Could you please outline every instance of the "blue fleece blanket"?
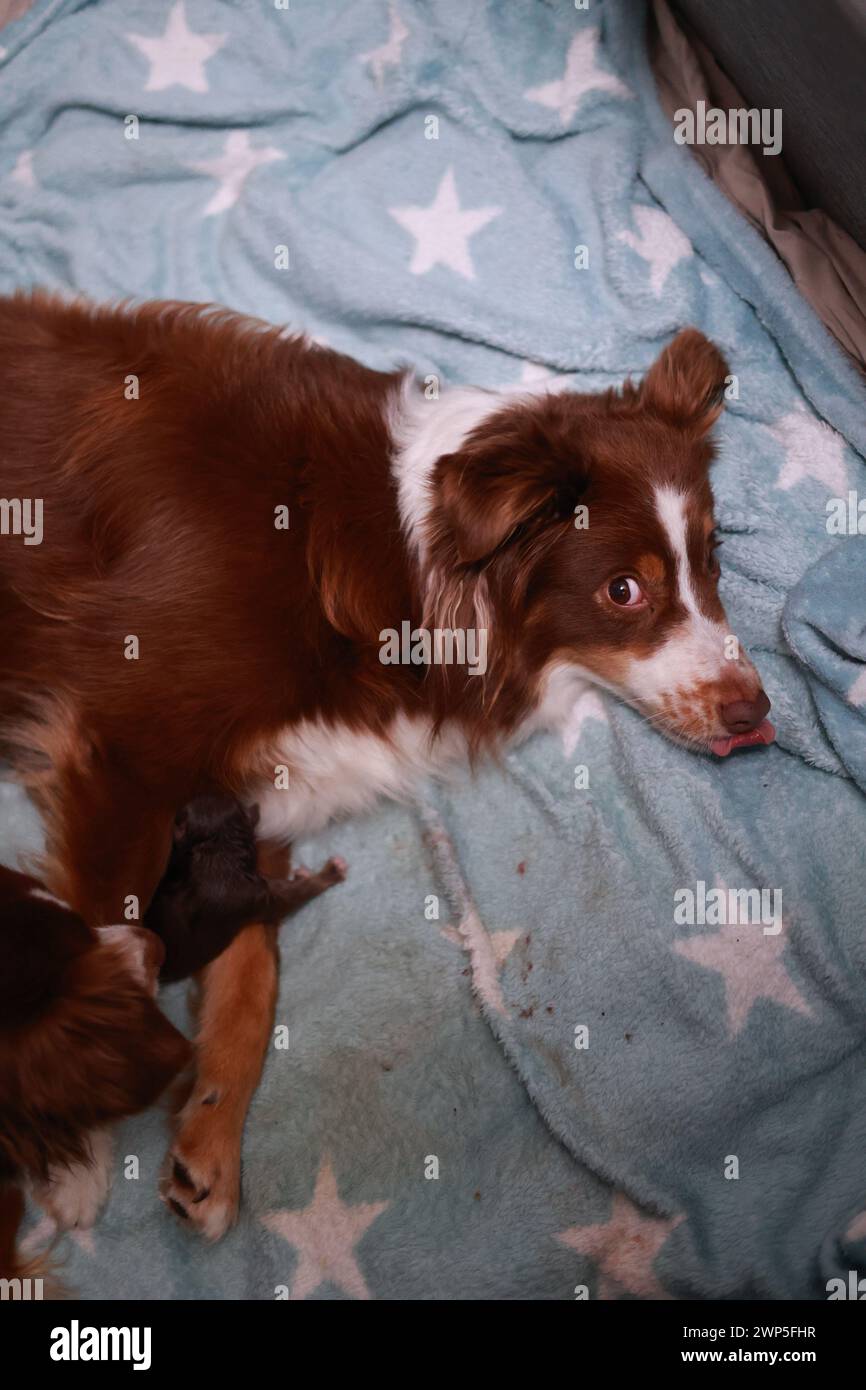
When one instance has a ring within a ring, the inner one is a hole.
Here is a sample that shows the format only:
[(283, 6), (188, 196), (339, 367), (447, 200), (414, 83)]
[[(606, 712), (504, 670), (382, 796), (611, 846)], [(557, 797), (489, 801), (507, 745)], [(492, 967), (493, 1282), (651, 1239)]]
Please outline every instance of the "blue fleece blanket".
[[(762, 671), (778, 724), (778, 745), (716, 761), (676, 749), (609, 696), (588, 690), (557, 737), (541, 736), (478, 775), (427, 790), (414, 808), (385, 805), (298, 848), (309, 863), (339, 851), (351, 862), (350, 879), (285, 927), (278, 1021), (289, 1026), (290, 1048), (271, 1053), (246, 1132), (242, 1221), (217, 1248), (196, 1246), (159, 1205), (155, 1190), (166, 1125), (156, 1111), (125, 1127), (109, 1209), (93, 1233), (66, 1238), (67, 1278), (84, 1296), (310, 1298), (826, 1297), (828, 1279), (866, 1268), (866, 933), (866, 581), (857, 507), (866, 494), (864, 387), (794, 290), (778, 262), (675, 142), (653, 94), (639, 3), (378, 0), (218, 3), (214, 0), (21, 0), (22, 15), (0, 34), (0, 289), (39, 284), (92, 295), (212, 299), (299, 328), (380, 368), (410, 359), (441, 384), (507, 385), (560, 377), (587, 391), (642, 373), (677, 328), (695, 323), (720, 344), (734, 373), (714, 472), (728, 616)], [(39, 827), (17, 789), (0, 785), (0, 845), (7, 861), (39, 840)], [(184, 1023), (184, 990), (175, 987), (166, 1006)], [(47, 1234), (34, 1212), (33, 1244)]]

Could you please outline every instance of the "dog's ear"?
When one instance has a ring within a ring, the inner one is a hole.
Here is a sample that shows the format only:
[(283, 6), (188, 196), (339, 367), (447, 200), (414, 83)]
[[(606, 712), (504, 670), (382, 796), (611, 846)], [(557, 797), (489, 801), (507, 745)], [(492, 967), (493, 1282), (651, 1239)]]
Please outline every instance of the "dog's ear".
[(37, 982), (30, 971), (29, 990), (12, 1012), (4, 1009), (0, 1018), (0, 1109), (10, 1102), (16, 1122), (3, 1131), (0, 1155), (17, 1152), (19, 1164), (46, 1178), (49, 1164), (80, 1160), (84, 1134), (92, 1128), (134, 1114), (152, 1104), (193, 1057), (191, 1045), (159, 1010), (148, 989), (131, 967), (128, 948), (122, 941), (92, 936), (77, 915), (35, 898), (32, 903), (44, 909), (42, 922), (12, 921), (11, 926), (30, 927), (46, 949), (56, 944), (63, 913), (72, 939), (59, 973), (43, 956), (43, 978)]
[(50, 1029), (46, 1026), (40, 1038), (46, 1054), (54, 1058), (56, 1089), (66, 1097), (64, 1113), (84, 1117), (84, 1128), (133, 1114), (153, 1103), (192, 1058), (192, 1047), (159, 1009), (148, 989), (130, 970), (127, 950), (122, 943), (99, 943), (96, 948), (76, 960), (53, 1010)]
[(577, 458), (564, 456), (543, 430), (524, 420), (505, 427), (482, 441), (471, 441), (459, 451), (438, 459), (436, 477), (442, 523), (452, 539), (460, 563), (470, 564), (482, 561), (505, 543), (519, 528), (533, 521), (552, 521), (570, 516), (587, 483)]
[(703, 435), (709, 430), (721, 412), (727, 382), (728, 366), (719, 349), (698, 330), (690, 328), (681, 331), (663, 351), (647, 373), (639, 389), (639, 399), (644, 406), (671, 423)]

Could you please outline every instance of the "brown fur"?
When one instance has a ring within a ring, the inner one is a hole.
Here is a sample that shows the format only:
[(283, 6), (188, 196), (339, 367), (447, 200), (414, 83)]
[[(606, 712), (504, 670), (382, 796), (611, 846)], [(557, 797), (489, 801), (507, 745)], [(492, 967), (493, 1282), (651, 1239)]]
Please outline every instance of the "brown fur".
[(132, 974), (126, 956), (116, 943), (102, 943), (75, 912), (34, 892), (39, 886), (33, 879), (0, 867), (0, 1277), (22, 1277), (22, 1267), (15, 1253), (15, 1239), (23, 1208), (20, 1191), (23, 1184), (48, 1184), (52, 1170), (88, 1161), (88, 1132), (150, 1106), (189, 1059), (188, 1043), (159, 1011), (145, 985)]
[(346, 867), (342, 860), (330, 859), (315, 875), (304, 869), (282, 877), (265, 876), (258, 867), (256, 836), (258, 807), (247, 808), (234, 797), (222, 793), (197, 797), (178, 812), (173, 829), (173, 845), (168, 865), (145, 915), (145, 926), (159, 937), (165, 954), (159, 974), (162, 982), (176, 981), (197, 973), (223, 952), (243, 927), (256, 922), (276, 926), (315, 897), (345, 879)]
[[(48, 834), (47, 880), (90, 923), (121, 921), (129, 894), (145, 909), (167, 860), (174, 811), (200, 792), (222, 789), (243, 795), (274, 767), (269, 752), (280, 732), (307, 718), (384, 736), (399, 713), (458, 725), (476, 751), (510, 734), (532, 707), (551, 662), (561, 653), (610, 679), (630, 655), (654, 652), (682, 618), (669, 544), (647, 500), (652, 485), (675, 480), (690, 497), (689, 544), (707, 614), (722, 615), (707, 551), (712, 500), (707, 473), (725, 363), (716, 349), (693, 330), (679, 335), (639, 385), (599, 396), (566, 394), (509, 403), (433, 471), (427, 564), (422, 573), (401, 529), (387, 416), (400, 380), (228, 312), (191, 305), (153, 304), (125, 311), (64, 304), (39, 294), (0, 299), (0, 448), (5, 496), (45, 499), (45, 538), (37, 548), (7, 537), (0, 544), (0, 740), (43, 810)], [(214, 1194), (193, 1209), (206, 1230), (211, 1208), (234, 1214), (241, 1126), (269, 1033), (277, 971), (270, 932), (249, 926), (205, 973), (196, 1091), (184, 1111), (167, 1180), (168, 1200), (178, 1200), (177, 1161), (196, 1192)], [(490, 626), (490, 667), (482, 680), (455, 668), (381, 664), (379, 632), (404, 620), (436, 626)], [(639, 612), (616, 611), (604, 596), (609, 579), (641, 566), (653, 600)], [(592, 507), (591, 530), (576, 532), (572, 512), (578, 500)], [(290, 508), (290, 530), (274, 527), (275, 508)], [(137, 661), (123, 657), (129, 634), (140, 642)], [(139, 379), (139, 400), (124, 398), (129, 376)]]
[(240, 1194), (241, 1141), (247, 1110), (260, 1076), (272, 1030), (277, 987), (278, 965), (274, 929), (256, 924), (243, 929), (226, 952), (209, 965), (202, 976), (202, 993), (196, 1042), (198, 1062), (194, 1087), (179, 1115), (175, 1138), (167, 1159), (161, 1188), (164, 1199), (184, 1221), (196, 1218), (207, 1200), (200, 1228), (206, 1236), (218, 1237), (235, 1218)]

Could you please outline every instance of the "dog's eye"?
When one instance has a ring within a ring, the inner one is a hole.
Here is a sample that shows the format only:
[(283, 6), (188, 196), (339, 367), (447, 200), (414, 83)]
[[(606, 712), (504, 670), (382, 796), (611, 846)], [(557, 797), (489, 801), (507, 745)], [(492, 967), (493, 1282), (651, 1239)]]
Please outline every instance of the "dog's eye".
[(644, 600), (644, 595), (638, 583), (632, 576), (620, 576), (611, 581), (608, 586), (608, 595), (612, 601), (619, 606), (635, 606)]

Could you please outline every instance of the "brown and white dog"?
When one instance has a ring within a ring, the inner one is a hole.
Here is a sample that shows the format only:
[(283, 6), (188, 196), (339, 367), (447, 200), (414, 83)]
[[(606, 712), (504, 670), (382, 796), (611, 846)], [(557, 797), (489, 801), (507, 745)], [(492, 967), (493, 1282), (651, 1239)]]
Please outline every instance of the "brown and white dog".
[(36, 880), (0, 866), (0, 1279), (27, 1277), (30, 1268), (16, 1252), (16, 1236), (28, 1187), (59, 1228), (91, 1225), (109, 1186), (112, 1153), (110, 1124), (149, 1106), (190, 1060), (190, 1045), (159, 1011), (153, 999), (161, 952), (158, 937), (137, 926), (90, 929), (79, 915), (45, 892)]
[[(0, 730), (2, 745), (44, 812), (48, 886), (93, 924), (125, 920), (133, 895), (144, 911), (167, 859), (175, 810), (201, 791), (223, 788), (261, 804), (263, 835), (281, 841), (385, 795), (406, 795), (420, 775), (559, 718), (588, 678), (620, 694), (672, 738), (707, 753), (773, 738), (759, 675), (731, 641), (717, 589), (709, 467), (726, 366), (717, 349), (694, 329), (679, 333), (638, 385), (596, 395), (453, 390), (432, 401), (405, 373), (381, 373), (266, 325), (200, 306), (161, 304), (118, 310), (66, 305), (37, 293), (0, 300), (0, 489), (11, 525), (0, 538)], [(277, 968), (266, 927), (247, 927), (205, 973), (196, 1085), (180, 1118), (169, 1167), (168, 1200), (211, 1238), (224, 1232), (238, 1208), (241, 1128), (270, 1032)], [(485, 666), (383, 661), (383, 639), (406, 623), (410, 632), (485, 634)]]

